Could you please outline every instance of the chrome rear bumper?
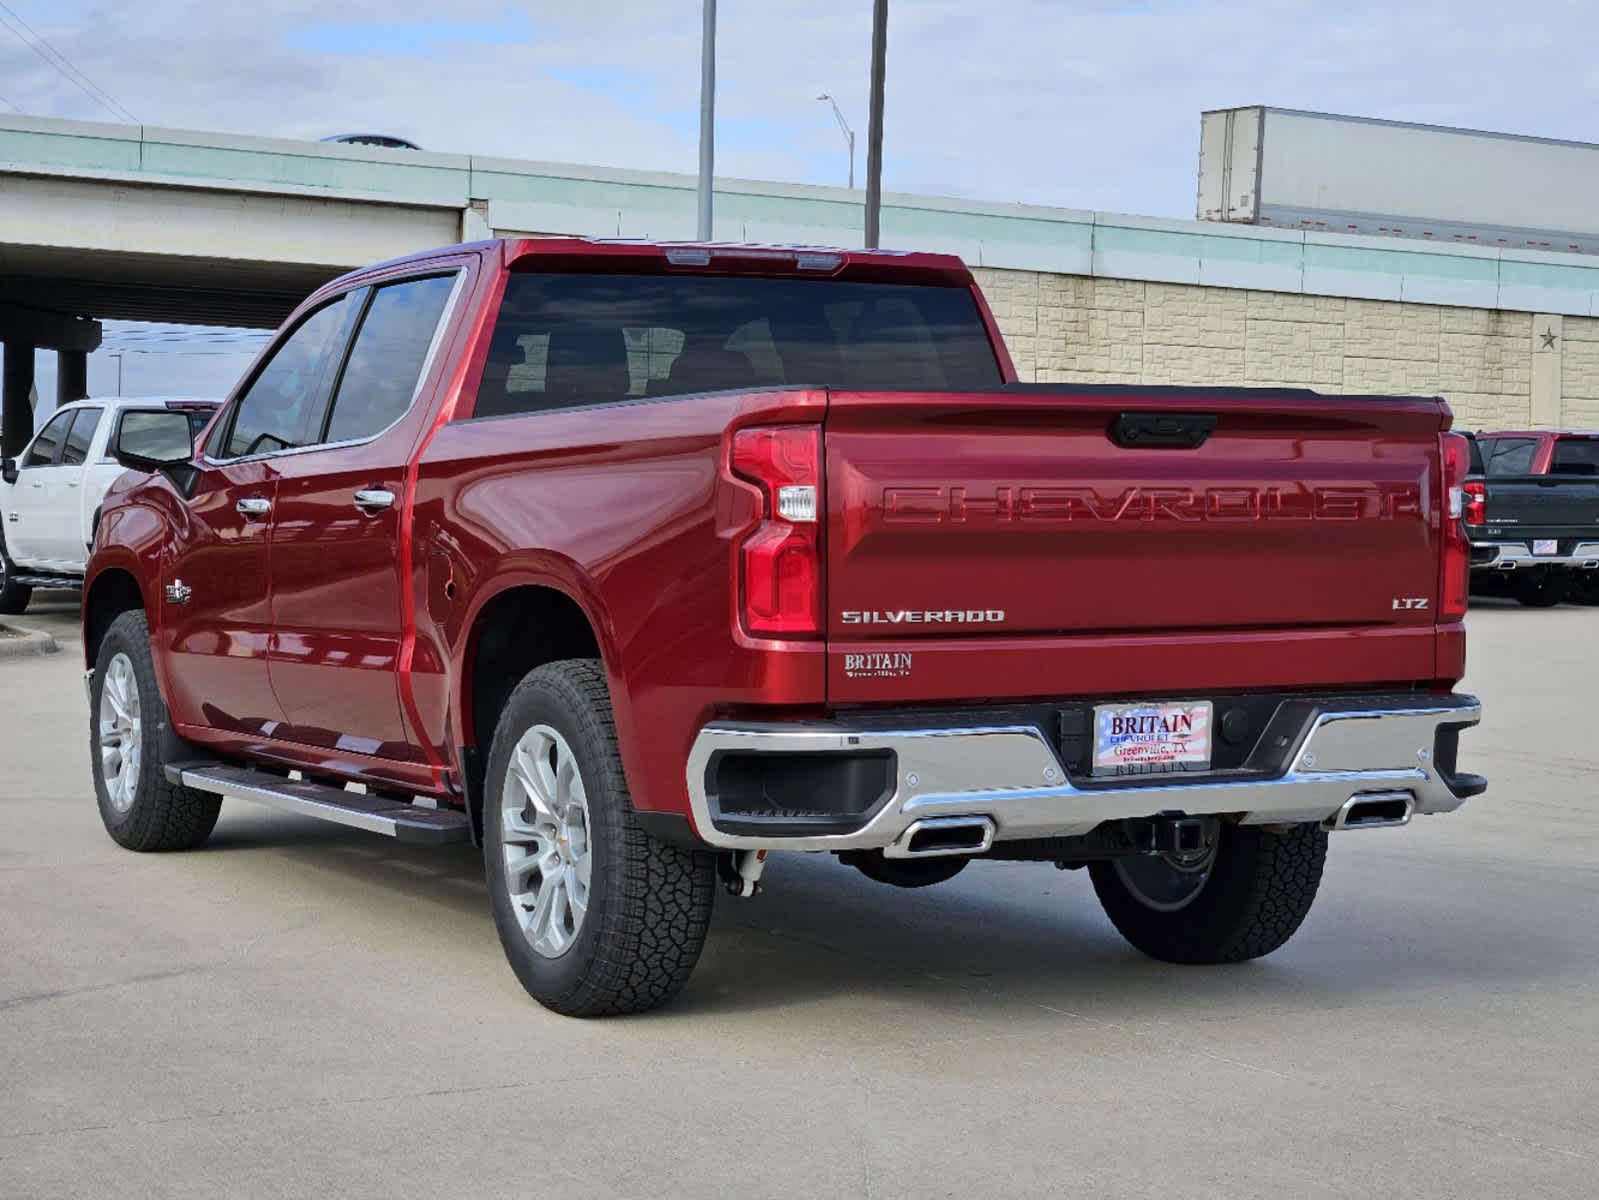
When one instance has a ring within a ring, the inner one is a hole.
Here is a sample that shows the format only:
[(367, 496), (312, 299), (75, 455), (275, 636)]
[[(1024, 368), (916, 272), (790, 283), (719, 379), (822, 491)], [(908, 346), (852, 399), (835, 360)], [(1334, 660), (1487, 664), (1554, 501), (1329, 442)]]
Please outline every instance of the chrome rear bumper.
[[(725, 849), (883, 850), (892, 857), (905, 853), (915, 827), (932, 819), (957, 818), (992, 822), (992, 841), (1085, 834), (1104, 821), (1177, 813), (1187, 815), (1235, 814), (1245, 824), (1327, 822), (1333, 828), (1351, 798), (1368, 794), (1409, 795), (1415, 814), (1450, 812), (1464, 803), (1434, 760), (1441, 730), (1473, 726), (1481, 720), (1481, 705), (1471, 696), (1441, 696), (1421, 705), (1344, 698), (1316, 703), (1281, 752), (1282, 770), (1266, 778), (1223, 773), (1125, 783), (1119, 780), (1071, 782), (1055, 749), (1037, 725), (1007, 725), (922, 728), (842, 721), (810, 723), (711, 723), (697, 735), (688, 761), (687, 782), (697, 832), (708, 844)], [(763, 831), (734, 834), (718, 829), (707, 775), (719, 754), (854, 754), (887, 750), (894, 756), (893, 790), (854, 832), (790, 837)]]
[(1519, 542), (1472, 542), (1473, 549), (1494, 551), (1493, 557), (1480, 561), (1474, 561), (1471, 565), (1473, 571), (1512, 571), (1522, 568), (1540, 566), (1560, 566), (1584, 570), (1599, 570), (1599, 542), (1585, 542), (1577, 544), (1570, 555), (1534, 555), (1528, 543)]

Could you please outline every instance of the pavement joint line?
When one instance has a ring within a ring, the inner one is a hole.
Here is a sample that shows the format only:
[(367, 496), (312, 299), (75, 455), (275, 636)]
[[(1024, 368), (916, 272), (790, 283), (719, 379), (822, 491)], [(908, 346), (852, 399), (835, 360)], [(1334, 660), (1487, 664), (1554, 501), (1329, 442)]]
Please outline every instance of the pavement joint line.
[(23, 1130), (0, 1134), (0, 1140), (12, 1141), (165, 1126), (193, 1122), (216, 1121), (303, 1111), (380, 1104), (391, 1104), (453, 1096), (475, 1095), (616, 1079), (639, 1072), (611, 1071), (566, 1075), (554, 1078), (409, 1091), (371, 1096), (333, 1097), (301, 1102), (217, 1110), (213, 1112), (183, 1114), (139, 1120), (36, 1130)]

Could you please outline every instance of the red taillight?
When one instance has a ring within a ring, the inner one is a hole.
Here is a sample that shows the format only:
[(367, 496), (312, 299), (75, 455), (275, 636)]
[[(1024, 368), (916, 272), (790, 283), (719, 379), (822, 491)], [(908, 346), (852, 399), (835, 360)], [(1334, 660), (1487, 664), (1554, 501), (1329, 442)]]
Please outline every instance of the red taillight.
[(1482, 481), (1472, 481), (1462, 484), (1464, 499), (1463, 519), (1466, 525), (1483, 525), (1486, 519), (1486, 487)]
[(1464, 528), (1470, 512), (1470, 493), (1473, 486), (1480, 491), (1481, 485), (1464, 483), (1469, 470), (1470, 452), (1468, 439), (1459, 434), (1445, 433), (1440, 436), (1444, 495), (1442, 539), (1443, 555), (1440, 591), (1439, 616), (1440, 621), (1460, 620), (1467, 612), (1470, 568), (1470, 543)]
[(821, 498), (821, 428), (799, 425), (744, 429), (733, 435), (732, 466), (734, 473), (759, 485), (763, 493), (762, 521), (740, 546), (740, 589), (742, 620), (747, 631), (755, 635), (789, 637), (813, 636), (821, 632), (821, 566), (819, 521)]

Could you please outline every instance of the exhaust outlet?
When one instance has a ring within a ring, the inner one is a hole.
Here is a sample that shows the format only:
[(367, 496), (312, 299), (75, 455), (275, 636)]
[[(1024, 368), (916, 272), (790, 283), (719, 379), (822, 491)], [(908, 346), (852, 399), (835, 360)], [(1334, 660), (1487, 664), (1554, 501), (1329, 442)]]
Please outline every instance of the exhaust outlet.
[(1407, 791), (1360, 793), (1352, 796), (1334, 815), (1323, 822), (1323, 828), (1329, 831), (1403, 826), (1409, 823), (1414, 812), (1415, 802), (1413, 794)]
[(913, 823), (883, 853), (886, 858), (916, 858), (982, 854), (992, 847), (995, 831), (994, 821), (985, 816), (924, 818)]

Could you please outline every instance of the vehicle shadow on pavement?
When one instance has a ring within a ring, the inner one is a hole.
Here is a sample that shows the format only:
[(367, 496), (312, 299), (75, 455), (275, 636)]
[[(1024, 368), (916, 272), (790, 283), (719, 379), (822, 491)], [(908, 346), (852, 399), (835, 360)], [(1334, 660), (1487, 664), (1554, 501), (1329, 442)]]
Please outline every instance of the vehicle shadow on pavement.
[[(973, 863), (950, 884), (911, 891), (877, 885), (826, 855), (774, 858), (763, 894), (748, 902), (720, 895), (704, 957), (682, 996), (652, 1019), (802, 1008), (844, 998), (939, 1007), (978, 1005), (987, 1013), (1103, 1011), (1108, 1001), (1150, 1020), (1208, 1009), (1223, 1013), (1243, 999), (1294, 1013), (1324, 1013), (1384, 996), (1437, 995), (1454, 987), (1570, 974), (1580, 957), (1555, 929), (1485, 912), (1420, 911), (1395, 893), (1374, 895), (1328, 885), (1295, 941), (1267, 959), (1229, 967), (1178, 967), (1149, 960), (1128, 947), (1101, 914), (1085, 871), (1059, 872), (1044, 864)], [(385, 925), (407, 919), (420, 961), (429, 961), (428, 936), (480, 943), (485, 954), (499, 954), (484, 887), (480, 852), (470, 846), (418, 847), (280, 814), (231, 808), (202, 855), (226, 853), (230, 877), (257, 876), (263, 889), (280, 889), (287, 878), (311, 904), (339, 905), (347, 915)], [(350, 911), (350, 897), (377, 889), (383, 896), (364, 914)], [(1501, 958), (1482, 956), (1483, 944), (1515, 947)]]

